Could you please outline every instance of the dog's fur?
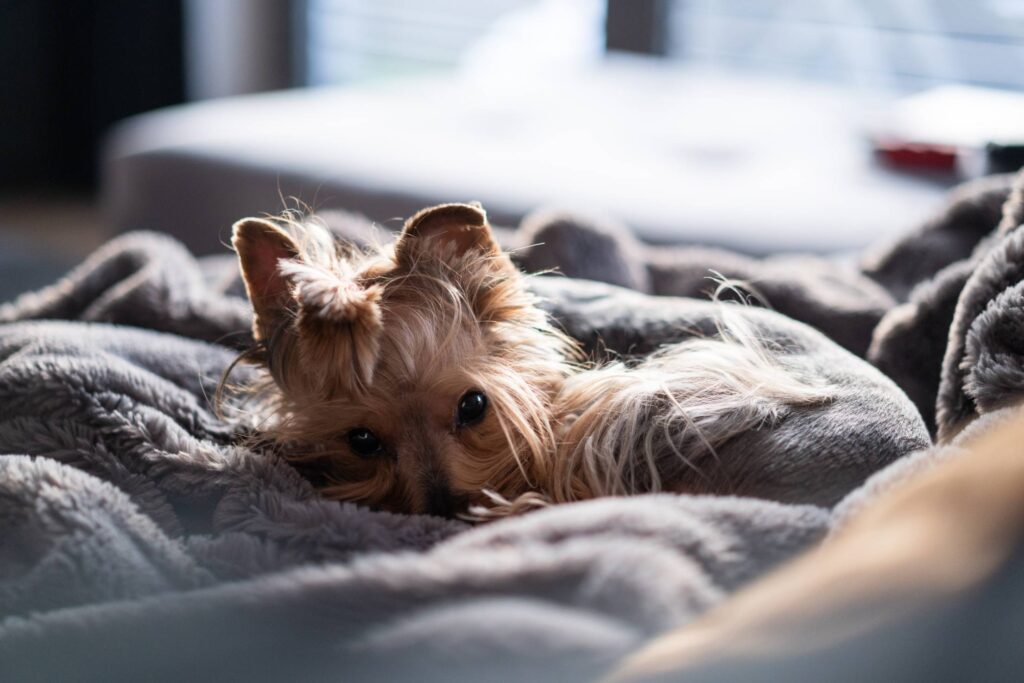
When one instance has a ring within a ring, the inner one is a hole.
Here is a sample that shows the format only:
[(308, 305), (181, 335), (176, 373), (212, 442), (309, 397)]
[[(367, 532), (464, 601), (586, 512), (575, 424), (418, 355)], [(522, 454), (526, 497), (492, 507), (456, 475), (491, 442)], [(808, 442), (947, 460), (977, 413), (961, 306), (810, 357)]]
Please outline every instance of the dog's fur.
[[(786, 371), (741, 320), (731, 320), (724, 306), (721, 338), (691, 340), (665, 348), (639, 364), (584, 362), (576, 343), (554, 327), (524, 286), (522, 275), (496, 244), (481, 206), (449, 203), (413, 215), (394, 244), (365, 251), (340, 242), (313, 221), (246, 219), (234, 225), (233, 241), (254, 312), (255, 351), (246, 356), (267, 368), (261, 381), (247, 389), (255, 398), (260, 427), (289, 458), (321, 461), (326, 467), (325, 495), (395, 511), (443, 514), (510, 514), (538, 504), (661, 490), (701, 491), (703, 462), (733, 435), (774, 422), (792, 406), (827, 401), (828, 389)], [(478, 423), (460, 426), (456, 418), (458, 401), (469, 391), (483, 392), (489, 404)], [(384, 445), (376, 457), (361, 457), (348, 446), (347, 435), (356, 428), (372, 430)]]

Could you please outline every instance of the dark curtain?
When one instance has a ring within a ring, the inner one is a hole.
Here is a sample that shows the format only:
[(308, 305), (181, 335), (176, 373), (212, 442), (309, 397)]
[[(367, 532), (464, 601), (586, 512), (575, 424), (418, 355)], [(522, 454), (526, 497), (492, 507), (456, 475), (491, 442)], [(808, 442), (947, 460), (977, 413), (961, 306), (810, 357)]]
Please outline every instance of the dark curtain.
[(184, 101), (183, 19), (180, 0), (0, 0), (0, 189), (41, 186), (92, 189), (96, 176), (96, 155), (104, 132), (117, 120), (136, 113)]

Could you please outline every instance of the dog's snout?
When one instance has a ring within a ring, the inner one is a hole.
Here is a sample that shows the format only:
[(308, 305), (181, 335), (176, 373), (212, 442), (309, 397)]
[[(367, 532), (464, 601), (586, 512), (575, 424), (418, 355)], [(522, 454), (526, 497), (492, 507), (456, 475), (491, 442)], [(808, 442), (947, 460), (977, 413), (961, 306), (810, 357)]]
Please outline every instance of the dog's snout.
[(428, 514), (449, 518), (453, 517), (465, 507), (466, 497), (454, 494), (446, 481), (441, 480), (432, 482), (427, 489), (426, 504), (426, 510)]

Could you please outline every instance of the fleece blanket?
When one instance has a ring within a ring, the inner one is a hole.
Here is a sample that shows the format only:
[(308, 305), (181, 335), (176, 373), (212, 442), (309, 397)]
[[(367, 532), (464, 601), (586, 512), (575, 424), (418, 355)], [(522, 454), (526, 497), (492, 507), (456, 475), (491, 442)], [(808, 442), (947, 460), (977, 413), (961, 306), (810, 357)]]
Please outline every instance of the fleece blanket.
[[(250, 314), (228, 260), (197, 261), (167, 237), (142, 233), (119, 237), (56, 285), (0, 307), (0, 451), (0, 677), (14, 680), (235, 678), (477, 680), (584, 680), (598, 675), (649, 637), (690, 620), (740, 586), (828, 535), (834, 506), (872, 473), (912, 452), (929, 449), (929, 434), (915, 406), (889, 378), (807, 326), (767, 310), (743, 309), (787, 362), (839, 388), (831, 404), (788, 416), (777, 430), (758, 430), (721, 454), (726, 466), (763, 473), (743, 487), (752, 497), (651, 495), (564, 505), (477, 528), (450, 519), (394, 515), (321, 500), (301, 474), (280, 459), (236, 446), (248, 426), (219, 419), (209, 405), (216, 382), (247, 338)], [(999, 226), (958, 294), (954, 329), (965, 329), (942, 367), (941, 427), (952, 431), (1000, 405), (1024, 385), (1016, 348), (1004, 332), (1019, 324), (1016, 286), (1024, 277), (1016, 230)], [(714, 311), (706, 302), (649, 295), (591, 281), (547, 278), (532, 283), (560, 323), (597, 353), (643, 354), (667, 342), (713, 331)], [(607, 232), (558, 218), (539, 228), (566, 232), (579, 244), (601, 243)], [(640, 273), (616, 246), (601, 252)], [(867, 278), (853, 268), (850, 282)]]

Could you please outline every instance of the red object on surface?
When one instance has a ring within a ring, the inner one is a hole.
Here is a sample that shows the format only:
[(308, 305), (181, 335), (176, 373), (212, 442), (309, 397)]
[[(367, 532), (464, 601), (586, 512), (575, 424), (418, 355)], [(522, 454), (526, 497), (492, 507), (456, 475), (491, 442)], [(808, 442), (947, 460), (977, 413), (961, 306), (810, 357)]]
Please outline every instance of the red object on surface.
[(875, 154), (884, 163), (893, 167), (902, 169), (925, 170), (952, 172), (956, 170), (958, 152), (956, 147), (951, 145), (915, 143), (891, 140), (880, 140), (875, 142)]

